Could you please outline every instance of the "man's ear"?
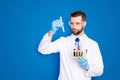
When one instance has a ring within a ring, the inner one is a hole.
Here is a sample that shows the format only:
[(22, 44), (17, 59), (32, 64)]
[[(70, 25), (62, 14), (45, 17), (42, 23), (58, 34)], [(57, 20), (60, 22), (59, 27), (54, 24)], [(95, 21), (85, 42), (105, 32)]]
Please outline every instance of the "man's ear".
[(85, 20), (83, 26), (84, 24), (84, 28), (85, 27), (87, 23)]

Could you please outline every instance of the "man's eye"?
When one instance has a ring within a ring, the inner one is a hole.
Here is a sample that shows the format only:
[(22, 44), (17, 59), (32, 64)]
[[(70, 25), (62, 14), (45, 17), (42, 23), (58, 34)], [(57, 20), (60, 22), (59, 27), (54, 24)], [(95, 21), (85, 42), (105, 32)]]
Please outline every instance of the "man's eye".
[(76, 25), (81, 25), (83, 23), (76, 23)]
[(70, 24), (73, 25), (72, 21)]
[(78, 25), (81, 23), (76, 23)]

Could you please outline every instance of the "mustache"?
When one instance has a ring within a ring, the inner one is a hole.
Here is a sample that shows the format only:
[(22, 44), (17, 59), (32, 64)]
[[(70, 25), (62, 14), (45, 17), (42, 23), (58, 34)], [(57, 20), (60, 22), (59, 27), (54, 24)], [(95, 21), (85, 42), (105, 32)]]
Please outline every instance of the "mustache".
[(74, 28), (73, 28), (72, 30), (79, 30)]

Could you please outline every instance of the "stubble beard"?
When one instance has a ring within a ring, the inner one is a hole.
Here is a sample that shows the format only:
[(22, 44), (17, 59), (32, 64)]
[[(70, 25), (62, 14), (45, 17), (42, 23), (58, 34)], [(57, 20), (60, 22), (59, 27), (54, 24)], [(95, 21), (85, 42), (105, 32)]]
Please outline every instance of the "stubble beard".
[(81, 33), (83, 33), (81, 32), (85, 29), (82, 27), (82, 29), (78, 29), (80, 30), (74, 28), (72, 29), (72, 33), (75, 35), (79, 35)]

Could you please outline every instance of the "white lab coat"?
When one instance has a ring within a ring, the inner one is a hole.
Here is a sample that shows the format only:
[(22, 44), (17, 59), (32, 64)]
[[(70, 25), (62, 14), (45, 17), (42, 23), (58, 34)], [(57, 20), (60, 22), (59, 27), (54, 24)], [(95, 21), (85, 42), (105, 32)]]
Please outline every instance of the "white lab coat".
[(53, 42), (51, 42), (52, 37), (48, 37), (48, 32), (43, 38), (40, 43), (38, 49), (39, 52), (43, 54), (49, 54), (53, 53), (60, 52), (60, 71), (58, 80), (91, 80), (91, 77), (100, 76), (103, 72), (103, 63), (101, 54), (97, 42), (93, 41), (92, 39), (88, 38), (86, 34), (82, 35), (84, 36), (78, 37), (80, 38), (80, 42), (82, 45), (82, 50), (87, 50), (86, 57), (88, 61), (89, 65), (89, 70), (87, 71), (82, 68), (77, 60), (73, 58), (73, 50), (75, 47), (75, 40), (76, 36), (73, 35), (73, 34), (67, 37), (62, 37)]

